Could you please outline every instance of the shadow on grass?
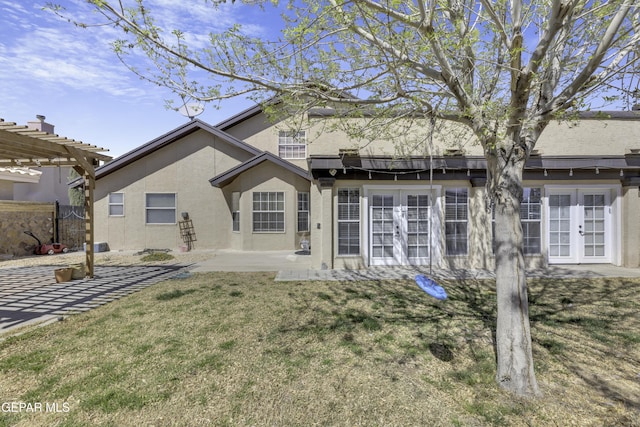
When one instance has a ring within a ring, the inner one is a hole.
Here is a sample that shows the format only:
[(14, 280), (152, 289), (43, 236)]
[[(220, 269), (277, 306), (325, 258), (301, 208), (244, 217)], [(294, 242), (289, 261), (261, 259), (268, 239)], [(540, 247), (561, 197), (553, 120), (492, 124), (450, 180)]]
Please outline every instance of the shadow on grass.
[[(636, 279), (614, 278), (596, 278), (592, 279), (568, 279), (564, 280), (534, 279), (529, 280), (530, 292), (530, 320), (532, 327), (533, 341), (545, 349), (553, 359), (559, 362), (594, 391), (610, 401), (619, 403), (635, 410), (640, 410), (640, 387), (638, 383), (640, 361), (637, 350), (640, 342), (640, 321), (638, 314), (640, 307), (637, 297), (640, 293), (640, 282)], [(635, 391), (624, 387), (624, 382), (635, 385)], [(629, 373), (627, 368), (636, 369)]]
[[(483, 352), (487, 344), (493, 348), (495, 341), (495, 296), (488, 281), (462, 279), (457, 281), (451, 280), (439, 282), (447, 290), (449, 297), (444, 301), (437, 300), (420, 290), (413, 280), (380, 280), (327, 282), (315, 291), (304, 293), (290, 291), (289, 296), (295, 299), (300, 313), (314, 312), (313, 318), (300, 322), (291, 322), (281, 325), (280, 332), (293, 332), (322, 335), (337, 331), (344, 331), (353, 348), (354, 332), (376, 332), (390, 326), (386, 331), (392, 332), (394, 326), (402, 326), (414, 331), (413, 344), (405, 344), (404, 351), (410, 355), (429, 352), (433, 357), (445, 362), (453, 362), (462, 346), (468, 346), (472, 353)], [(381, 339), (380, 350), (385, 351), (386, 341)]]
[[(283, 325), (284, 330), (318, 334), (337, 330), (344, 331), (343, 337), (350, 347), (358, 350), (358, 355), (363, 354), (362, 349), (357, 347), (358, 331), (371, 333), (375, 331), (393, 333), (394, 327), (399, 325), (415, 330), (414, 341), (406, 350), (408, 354), (428, 353), (441, 361), (455, 363), (457, 354), (465, 347), (480, 361), (487, 361), (487, 345), (494, 351), (493, 367), (485, 367), (485, 371), (495, 369), (495, 345), (496, 311), (495, 281), (462, 277), (457, 280), (442, 280), (438, 282), (448, 291), (448, 300), (440, 302), (422, 292), (412, 280), (381, 280), (329, 282), (309, 293), (289, 293), (297, 301), (300, 311), (313, 310), (315, 314), (308, 322)], [(629, 408), (640, 410), (640, 402), (637, 392), (637, 378), (627, 378), (630, 385), (625, 388), (612, 381), (604, 381), (608, 364), (625, 363), (623, 368), (627, 370), (640, 365), (636, 350), (640, 337), (639, 328), (629, 328), (629, 324), (638, 323), (640, 284), (638, 280), (604, 278), (592, 279), (548, 279), (528, 279), (530, 319), (536, 366), (542, 372), (549, 363), (560, 364), (597, 394), (607, 400), (620, 403)], [(386, 343), (382, 338), (377, 341), (380, 350), (384, 352)], [(591, 364), (592, 360), (605, 360), (602, 366)]]

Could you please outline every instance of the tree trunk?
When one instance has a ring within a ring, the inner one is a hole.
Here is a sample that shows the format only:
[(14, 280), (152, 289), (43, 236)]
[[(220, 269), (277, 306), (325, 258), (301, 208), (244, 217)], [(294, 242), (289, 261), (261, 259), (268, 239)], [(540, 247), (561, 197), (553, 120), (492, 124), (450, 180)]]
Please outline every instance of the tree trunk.
[(523, 236), (520, 218), (520, 203), (522, 195), (522, 175), (525, 160), (523, 156), (509, 156), (506, 160), (496, 155), (489, 159), (489, 190), (494, 204), (495, 218), (495, 263), (497, 302), (496, 351), (497, 355), (497, 374), (496, 379), (500, 387), (519, 396), (535, 396), (540, 394), (534, 372), (528, 305), (527, 287), (523, 249)]

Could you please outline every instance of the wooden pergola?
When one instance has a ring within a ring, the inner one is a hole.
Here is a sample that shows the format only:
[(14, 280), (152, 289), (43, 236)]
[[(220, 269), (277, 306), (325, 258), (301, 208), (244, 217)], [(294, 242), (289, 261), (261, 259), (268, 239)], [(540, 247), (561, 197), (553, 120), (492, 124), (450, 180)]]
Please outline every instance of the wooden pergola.
[(109, 162), (112, 158), (101, 153), (109, 150), (56, 135), (11, 122), (6, 122), (0, 118), (0, 167), (72, 167), (84, 178), (84, 189), (86, 260), (86, 274), (93, 279), (94, 272), (94, 214), (93, 209), (94, 201), (93, 194), (95, 186), (95, 169), (101, 162)]

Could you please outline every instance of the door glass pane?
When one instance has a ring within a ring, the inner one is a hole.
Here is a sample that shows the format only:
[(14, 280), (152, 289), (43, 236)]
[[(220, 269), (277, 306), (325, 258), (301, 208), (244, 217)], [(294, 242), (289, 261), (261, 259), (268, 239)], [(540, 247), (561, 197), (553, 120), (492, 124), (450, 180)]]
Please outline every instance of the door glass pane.
[(585, 194), (583, 197), (583, 243), (584, 255), (593, 257), (600, 256), (605, 256), (605, 198), (604, 194)]
[(570, 245), (571, 239), (570, 226), (570, 211), (571, 195), (549, 195), (549, 252), (550, 256), (570, 256)]
[(430, 203), (428, 195), (407, 195), (407, 202), (408, 206), (407, 211), (407, 258), (429, 257), (429, 229), (428, 225), (429, 217)]
[(371, 210), (371, 227), (372, 232), (371, 241), (371, 253), (373, 258), (385, 258), (389, 257), (393, 258), (394, 248), (394, 232), (393, 195), (373, 195), (371, 198), (372, 203)]

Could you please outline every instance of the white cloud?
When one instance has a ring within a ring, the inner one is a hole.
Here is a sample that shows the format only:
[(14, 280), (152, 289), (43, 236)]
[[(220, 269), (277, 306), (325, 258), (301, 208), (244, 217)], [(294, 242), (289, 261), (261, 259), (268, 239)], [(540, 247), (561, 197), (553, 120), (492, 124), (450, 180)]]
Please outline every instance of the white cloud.
[[(147, 83), (141, 83), (139, 78), (121, 64), (111, 47), (111, 42), (123, 36), (120, 30), (111, 26), (93, 26), (89, 28), (80, 28), (62, 19), (49, 10), (41, 10), (45, 0), (0, 0), (0, 69), (2, 73), (0, 96), (6, 102), (17, 100), (30, 89), (39, 91), (64, 94), (65, 88), (99, 96), (103, 94), (115, 97), (135, 98), (137, 102), (154, 102), (171, 96), (167, 90)], [(222, 5), (216, 8), (206, 1), (194, 1), (187, 3), (182, 0), (148, 0), (149, 7), (158, 24), (170, 28), (180, 28), (187, 32), (185, 36), (194, 49), (208, 46), (210, 32), (221, 31), (236, 23), (244, 23), (246, 31), (256, 35), (266, 33), (267, 29), (255, 16), (264, 17), (254, 6), (246, 6), (239, 3)], [(76, 21), (91, 24), (104, 23), (105, 19), (83, 0), (56, 0), (66, 9), (63, 14)], [(130, 58), (145, 72), (147, 66), (134, 56)]]
[(210, 2), (190, 2), (186, 8), (183, 0), (149, 0), (148, 7), (159, 26), (168, 30), (179, 29), (184, 32), (186, 39), (192, 47), (197, 48), (206, 47), (209, 41), (209, 34), (223, 31), (237, 24), (242, 25), (245, 34), (258, 37), (267, 34), (268, 30), (261, 22), (252, 22), (265, 16), (259, 12), (258, 6), (247, 6), (239, 2), (232, 4), (230, 2), (215, 6)]
[[(50, 20), (49, 12), (16, 8), (13, 12), (16, 22), (20, 22), (21, 31), (9, 30), (10, 37), (2, 37), (3, 43), (0, 49), (0, 66), (3, 71), (3, 83), (13, 87), (28, 86), (36, 83), (50, 89), (65, 87), (93, 91), (100, 91), (113, 96), (120, 96), (124, 94), (134, 94), (138, 96), (145, 96), (145, 92), (140, 87), (138, 79), (121, 64), (109, 45), (114, 30), (100, 29), (81, 29), (59, 19)], [(11, 6), (6, 0), (0, 4), (3, 8)], [(6, 15), (0, 20), (5, 21)]]

